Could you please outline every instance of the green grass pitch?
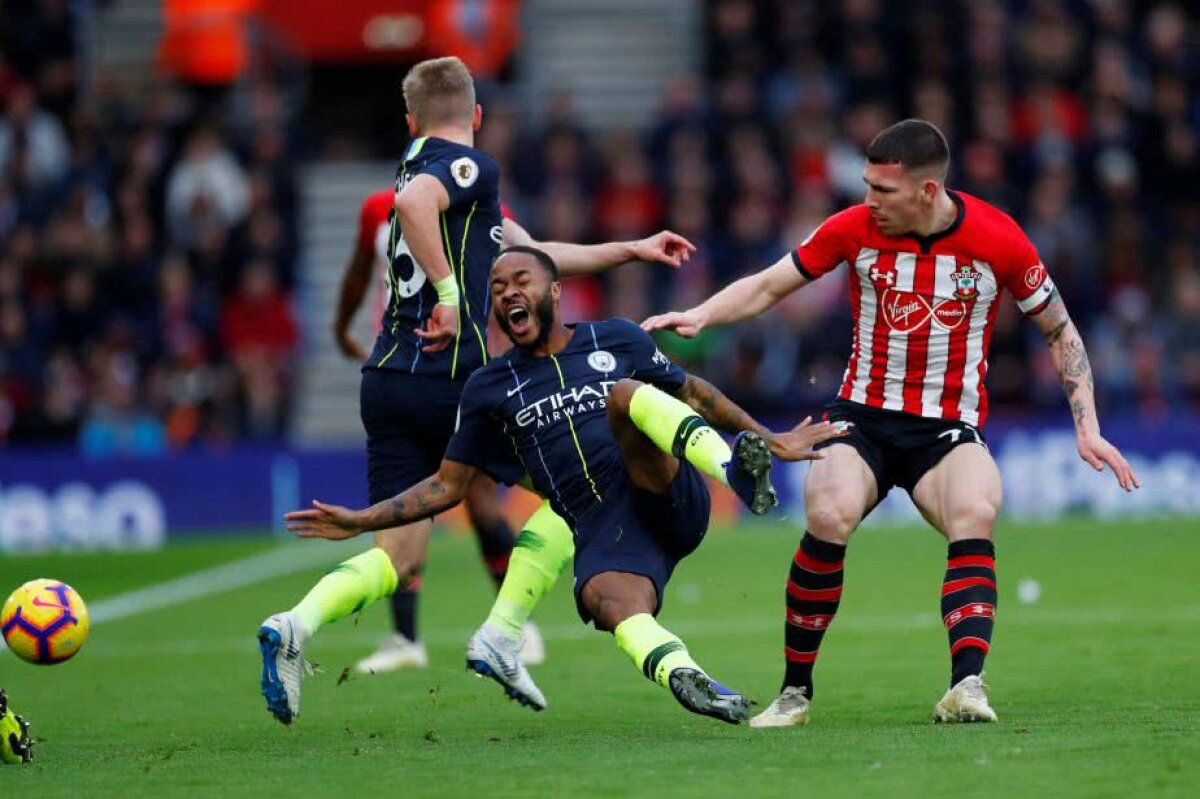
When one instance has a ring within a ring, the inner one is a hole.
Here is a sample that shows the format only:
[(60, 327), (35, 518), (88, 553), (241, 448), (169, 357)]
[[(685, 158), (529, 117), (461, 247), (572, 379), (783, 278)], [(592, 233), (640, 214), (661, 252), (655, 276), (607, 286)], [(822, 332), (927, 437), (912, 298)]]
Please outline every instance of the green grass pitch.
[[(533, 671), (551, 706), (540, 715), (508, 703), (495, 684), (472, 677), (463, 668), (464, 641), (489, 607), (490, 591), (470, 540), (435, 538), (420, 611), (432, 662), (427, 670), (336, 681), (343, 668), (373, 647), (387, 619), (382, 605), (321, 631), (308, 653), (324, 672), (306, 683), (300, 721), (286, 729), (269, 717), (257, 692), (259, 662), (253, 633), (262, 617), (293, 604), (322, 571), (311, 568), (244, 588), (96, 626), (78, 658), (58, 667), (33, 667), (0, 652), (0, 684), (35, 727), (37, 761), (28, 767), (0, 767), (0, 797), (347, 796), (806, 796), (1196, 797), (1200, 789), (1200, 520), (1128, 524), (1077, 520), (1053, 525), (1003, 525), (998, 537), (1000, 609), (988, 674), (998, 725), (933, 727), (930, 709), (946, 687), (948, 655), (937, 607), (945, 545), (928, 529), (863, 530), (850, 549), (842, 608), (822, 647), (813, 720), (807, 728), (757, 731), (686, 714), (664, 690), (648, 683), (605, 636), (577, 623), (566, 579), (537, 614), (548, 639), (549, 661)], [(662, 617), (713, 675), (765, 703), (772, 699), (780, 678), (784, 579), (800, 531), (781, 523), (714, 533), (674, 576)], [(269, 549), (270, 540), (231, 539), (174, 545), (161, 553), (0, 557), (0, 585), (5, 590), (38, 575), (70, 581), (91, 602)], [(1016, 592), (1022, 578), (1040, 582), (1040, 601), (1022, 605)], [(287, 544), (327, 548), (331, 566), (347, 551), (325, 543)]]

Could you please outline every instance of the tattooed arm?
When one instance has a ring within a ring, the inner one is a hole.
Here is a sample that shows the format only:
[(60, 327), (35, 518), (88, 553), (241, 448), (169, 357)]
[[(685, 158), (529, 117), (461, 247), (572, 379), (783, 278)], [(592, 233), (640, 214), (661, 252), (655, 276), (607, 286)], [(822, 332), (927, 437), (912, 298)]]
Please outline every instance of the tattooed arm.
[(313, 501), (313, 509), (290, 512), (284, 516), (288, 528), (302, 538), (323, 538), (334, 540), (350, 538), (369, 531), (401, 526), (430, 517), (455, 505), (463, 499), (467, 487), (478, 471), (476, 467), (450, 460), (443, 460), (437, 473), (398, 495), (360, 511)]
[(767, 442), (773, 455), (783, 460), (793, 461), (821, 459), (820, 455), (812, 450), (813, 445), (843, 434), (844, 430), (826, 421), (812, 425), (810, 416), (790, 431), (777, 434), (767, 429), (709, 382), (688, 373), (685, 383), (674, 395), (692, 408), (715, 428), (727, 433), (750, 431), (759, 435)]
[(1086, 350), (1079, 332), (1071, 320), (1060, 295), (1055, 290), (1044, 309), (1031, 317), (1049, 345), (1050, 353), (1073, 416), (1080, 456), (1099, 472), (1107, 465), (1112, 469), (1121, 487), (1128, 491), (1141, 486), (1138, 478), (1119, 451), (1102, 437), (1095, 405), (1093, 376)]

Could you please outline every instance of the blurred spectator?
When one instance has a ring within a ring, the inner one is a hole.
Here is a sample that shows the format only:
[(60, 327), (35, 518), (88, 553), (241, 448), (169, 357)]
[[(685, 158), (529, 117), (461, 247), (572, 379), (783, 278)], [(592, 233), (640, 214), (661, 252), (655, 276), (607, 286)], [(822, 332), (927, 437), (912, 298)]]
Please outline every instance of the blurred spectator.
[(162, 422), (140, 403), (139, 375), (135, 356), (129, 351), (113, 350), (98, 354), (96, 379), (97, 395), (81, 431), (80, 444), (83, 453), (89, 457), (144, 456), (159, 454), (165, 450), (165, 437)]
[(174, 242), (185, 245), (192, 244), (201, 237), (204, 228), (211, 225), (227, 231), (243, 219), (249, 207), (249, 188), (245, 173), (230, 151), (224, 148), (216, 131), (203, 124), (193, 132), (185, 145), (183, 158), (172, 171), (167, 183), (166, 206), (168, 229)]
[(39, 108), (34, 88), (27, 84), (19, 84), (10, 92), (4, 116), (0, 118), (0, 173), (9, 176), (20, 190), (41, 194), (55, 189), (66, 177), (70, 164), (69, 145), (61, 122), (51, 114)]

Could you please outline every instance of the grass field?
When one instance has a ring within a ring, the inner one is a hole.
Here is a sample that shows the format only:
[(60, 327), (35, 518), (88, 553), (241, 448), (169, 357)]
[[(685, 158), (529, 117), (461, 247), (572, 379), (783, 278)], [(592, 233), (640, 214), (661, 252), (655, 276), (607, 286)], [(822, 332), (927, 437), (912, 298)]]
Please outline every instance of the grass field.
[[(999, 536), (1000, 616), (988, 673), (998, 725), (934, 727), (929, 711), (946, 686), (948, 655), (937, 609), (944, 545), (928, 530), (864, 531), (851, 547), (842, 609), (823, 646), (813, 720), (808, 728), (761, 731), (732, 727), (684, 713), (666, 692), (644, 680), (607, 637), (578, 625), (565, 580), (538, 614), (548, 640), (549, 662), (533, 671), (551, 706), (540, 716), (504, 701), (498, 688), (463, 671), (465, 639), (487, 611), (490, 593), (470, 541), (442, 536), (434, 542), (421, 613), (432, 662), (427, 670), (336, 682), (342, 668), (373, 647), (386, 622), (382, 605), (322, 631), (308, 653), (325, 671), (307, 683), (299, 723), (284, 729), (269, 717), (257, 692), (259, 663), (253, 634), (263, 616), (291, 605), (323, 570), (311, 566), (254, 585), (97, 625), (81, 655), (61, 667), (32, 667), (0, 652), (0, 684), (34, 725), (38, 761), (27, 767), (0, 767), (0, 797), (343, 796), (851, 796), (1200, 797), (1200, 521), (1108, 525), (1083, 520), (1050, 526), (1006, 526)], [(675, 575), (662, 617), (713, 675), (766, 703), (779, 687), (783, 583), (798, 531), (781, 526), (715, 532)], [(268, 540), (239, 539), (175, 545), (160, 553), (0, 558), (0, 591), (38, 575), (71, 581), (95, 608), (106, 598), (270, 549)], [(1024, 578), (1041, 583), (1040, 601), (1021, 605), (1015, 587)], [(281, 558), (294, 556), (298, 547), (324, 547), (332, 564), (345, 550), (310, 542), (281, 548)]]

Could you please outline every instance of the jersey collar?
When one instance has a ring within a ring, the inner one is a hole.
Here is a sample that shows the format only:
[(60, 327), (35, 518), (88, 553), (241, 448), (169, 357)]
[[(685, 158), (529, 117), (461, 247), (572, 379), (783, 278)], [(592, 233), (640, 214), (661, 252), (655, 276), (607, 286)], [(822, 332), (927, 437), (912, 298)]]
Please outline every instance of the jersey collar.
[(908, 233), (903, 236), (916, 240), (922, 253), (929, 253), (935, 243), (944, 238), (951, 235), (959, 229), (965, 220), (966, 210), (965, 203), (957, 192), (947, 189), (947, 193), (957, 207), (957, 214), (952, 224), (943, 230), (924, 236), (914, 233)]

